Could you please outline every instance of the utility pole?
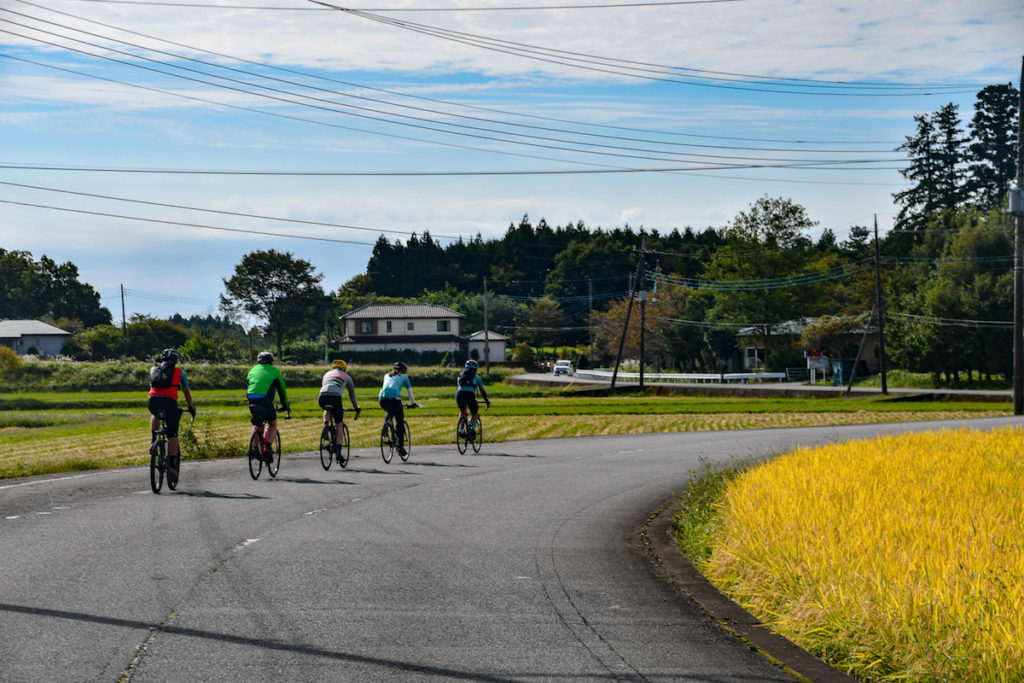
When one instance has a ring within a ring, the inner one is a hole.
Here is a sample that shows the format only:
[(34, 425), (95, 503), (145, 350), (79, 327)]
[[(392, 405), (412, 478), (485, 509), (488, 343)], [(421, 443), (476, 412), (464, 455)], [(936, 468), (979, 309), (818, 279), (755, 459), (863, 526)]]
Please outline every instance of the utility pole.
[(120, 285), (122, 309), (122, 320), (123, 342), (123, 354), (126, 358), (128, 354), (128, 346), (126, 326), (126, 320), (125, 295), (123, 283)]
[(1019, 86), (1016, 187), (1010, 190), (1009, 205), (1010, 213), (1014, 216), (1015, 234), (1014, 279), (1014, 306), (1013, 381), (1014, 415), (1024, 415), (1024, 341), (1024, 58), (1022, 58), (1021, 79)]
[[(639, 293), (640, 309), (640, 329), (639, 352), (639, 385), (640, 389), (644, 389), (645, 342), (645, 308), (647, 296), (646, 289), (641, 289)], [(644, 287), (643, 282), (640, 287)]]
[(625, 340), (629, 325), (635, 292), (640, 280), (643, 269), (645, 254), (645, 238), (642, 237), (640, 252), (636, 270), (630, 283), (629, 294), (629, 301), (620, 341), (612, 378), (610, 386), (610, 390), (614, 393), (619, 367), (620, 367)]
[(887, 366), (885, 350), (884, 319), (883, 299), (880, 272), (877, 213), (874, 217), (874, 256), (876, 291), (877, 326), (879, 337), (879, 367), (881, 378), (881, 390), (883, 395), (887, 395)]
[(484, 333), (484, 347), (485, 369), (486, 374), (489, 376), (489, 337), (488, 322), (487, 277), (485, 275), (483, 281), (483, 311)]

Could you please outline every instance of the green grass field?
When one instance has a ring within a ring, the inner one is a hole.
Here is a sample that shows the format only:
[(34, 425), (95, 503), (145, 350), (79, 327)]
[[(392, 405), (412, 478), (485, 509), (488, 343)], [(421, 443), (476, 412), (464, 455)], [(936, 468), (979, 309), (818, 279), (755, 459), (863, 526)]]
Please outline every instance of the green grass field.
[[(810, 399), (678, 397), (632, 393), (607, 396), (498, 384), (489, 389), (494, 409), (483, 412), (486, 441), (608, 434), (717, 430), (768, 427), (822, 425), (1006, 415), (1012, 413), (1012, 405), (963, 402), (908, 403), (879, 397)], [(97, 392), (67, 393), (43, 392), (0, 394), (0, 478), (98, 468), (146, 464), (149, 439), (148, 416), (143, 392)], [(182, 428), (183, 453), (186, 460), (243, 456), (250, 430), (246, 403), (237, 390), (195, 391), (198, 416), (193, 428)], [(414, 391), (423, 408), (408, 412), (415, 445), (452, 443), (456, 413), (452, 388), (418, 387)], [(293, 420), (281, 423), (284, 452), (312, 451), (317, 448), (322, 417), (316, 402), (318, 388), (292, 389)], [(357, 391), (363, 414), (357, 422), (348, 419), (354, 447), (376, 446), (384, 413), (376, 402), (377, 387)]]

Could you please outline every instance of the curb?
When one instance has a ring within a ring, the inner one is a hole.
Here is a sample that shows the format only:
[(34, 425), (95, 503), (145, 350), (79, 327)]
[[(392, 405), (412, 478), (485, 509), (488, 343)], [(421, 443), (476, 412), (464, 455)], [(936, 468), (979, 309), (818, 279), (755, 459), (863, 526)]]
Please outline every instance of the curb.
[(676, 589), (690, 598), (722, 628), (738, 638), (781, 668), (801, 680), (817, 683), (856, 683), (855, 679), (833, 668), (781, 635), (774, 633), (708, 581), (680, 551), (671, 532), (672, 512), (678, 508), (674, 499), (668, 501), (648, 518), (641, 530), (641, 539), (657, 570)]

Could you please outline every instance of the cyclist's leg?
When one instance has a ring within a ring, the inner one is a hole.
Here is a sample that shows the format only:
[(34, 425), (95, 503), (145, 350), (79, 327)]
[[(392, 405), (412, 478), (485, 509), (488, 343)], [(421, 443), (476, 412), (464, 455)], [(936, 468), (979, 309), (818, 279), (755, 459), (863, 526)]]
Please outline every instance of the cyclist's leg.
[(277, 433), (277, 419), (269, 420), (268, 419), (265, 434), (266, 443), (272, 446), (275, 442), (275, 437)]
[(397, 435), (398, 447), (400, 451), (404, 450), (405, 425), (404, 414), (404, 408), (400, 399), (397, 399), (394, 413), (393, 413), (395, 421), (395, 430)]

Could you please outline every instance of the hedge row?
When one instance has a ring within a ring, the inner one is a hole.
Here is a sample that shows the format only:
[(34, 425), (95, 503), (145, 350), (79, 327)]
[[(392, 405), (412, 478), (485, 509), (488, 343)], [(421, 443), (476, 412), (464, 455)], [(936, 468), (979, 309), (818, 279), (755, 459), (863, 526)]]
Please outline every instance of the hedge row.
[[(0, 392), (90, 391), (134, 391), (148, 387), (150, 364), (138, 361), (77, 362), (70, 361), (36, 361), (23, 363), (7, 370), (0, 381)], [(246, 377), (251, 366), (247, 364), (199, 364), (182, 363), (190, 385), (198, 390), (243, 388), (247, 385)], [(408, 371), (414, 386), (445, 386), (454, 384), (458, 369), (453, 367), (428, 366), (422, 367), (412, 366)], [(280, 368), (288, 387), (319, 387), (326, 368), (322, 365), (285, 365)], [(378, 386), (390, 366), (350, 365), (349, 372), (358, 387)], [(524, 372), (521, 368), (491, 365), (490, 382), (500, 382), (506, 377)]]

